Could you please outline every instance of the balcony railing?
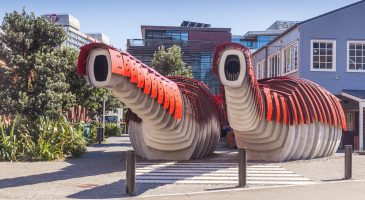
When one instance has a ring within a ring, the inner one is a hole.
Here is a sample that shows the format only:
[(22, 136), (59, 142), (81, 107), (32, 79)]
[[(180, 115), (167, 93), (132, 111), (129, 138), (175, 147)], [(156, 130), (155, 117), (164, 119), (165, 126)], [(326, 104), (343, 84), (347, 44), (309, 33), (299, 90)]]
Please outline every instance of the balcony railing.
[(136, 48), (140, 47), (155, 48), (160, 46), (163, 45), (167, 47), (175, 45), (179, 45), (183, 48), (201, 49), (202, 48), (215, 48), (215, 46), (223, 41), (213, 41), (193, 40), (187, 40), (189, 41), (181, 40), (176, 40), (156, 39), (128, 39), (127, 42), (127, 49), (132, 48), (136, 47)]

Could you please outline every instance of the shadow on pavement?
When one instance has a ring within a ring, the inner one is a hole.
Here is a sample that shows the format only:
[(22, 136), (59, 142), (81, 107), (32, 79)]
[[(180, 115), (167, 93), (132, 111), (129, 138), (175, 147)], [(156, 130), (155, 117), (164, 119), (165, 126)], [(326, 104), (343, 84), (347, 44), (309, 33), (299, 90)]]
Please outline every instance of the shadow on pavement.
[[(67, 196), (68, 198), (85, 199), (96, 199), (119, 198), (123, 198), (127, 197), (125, 189), (125, 180), (121, 180), (107, 185), (98, 186)], [(137, 197), (142, 194), (149, 190), (152, 190), (161, 186), (168, 185), (176, 184), (175, 182), (179, 180), (183, 180), (188, 179), (194, 177), (198, 177), (202, 175), (211, 173), (217, 171), (218, 169), (212, 166), (212, 168), (208, 167), (204, 172), (202, 172), (184, 176), (183, 178), (171, 177), (171, 179), (164, 179), (171, 181), (168, 183), (136, 183), (134, 197)], [(176, 166), (176, 164), (183, 164), (184, 162), (191, 163), (193, 162), (198, 163), (208, 163), (212, 157), (208, 157), (208, 158), (196, 160), (185, 161), (181, 161), (169, 166), (158, 167), (149, 172), (146, 172), (140, 175), (145, 176), (151, 175), (152, 177), (154, 173), (161, 173), (161, 171), (170, 169)], [(165, 163), (169, 161), (149, 161), (140, 157), (137, 157), (137, 165), (139, 161), (140, 162), (151, 164), (145, 166), (148, 167), (154, 164), (159, 163)], [(228, 186), (225, 188), (217, 188), (217, 190), (238, 188), (234, 186)], [(195, 186), (192, 183), (191, 186)], [(165, 190), (161, 190), (162, 193)], [(225, 169), (225, 167), (220, 169)]]
[[(130, 197), (126, 195), (125, 180), (121, 180), (119, 181), (105, 185), (92, 187), (71, 195), (67, 196), (68, 198), (85, 199), (96, 199), (119, 198), (123, 198)], [(192, 163), (205, 163), (214, 162), (212, 163), (221, 162), (237, 162), (235, 154), (230, 156), (223, 154), (218, 154), (214, 153), (214, 154), (206, 158), (202, 159), (186, 161), (181, 161), (176, 163), (185, 163), (183, 162)], [(170, 179), (171, 183), (136, 183), (134, 197), (138, 197), (148, 191), (162, 186), (176, 184), (177, 179)], [(147, 163), (146, 167), (150, 166), (157, 163), (165, 163), (170, 161), (163, 161), (161, 160), (157, 161), (153, 161), (142, 158), (137, 155), (136, 163)], [(143, 176), (153, 175), (154, 173), (158, 173), (162, 170), (166, 170), (172, 167), (176, 166), (176, 164), (172, 164), (174, 165), (158, 167), (148, 172), (141, 174)], [(187, 175), (182, 179), (186, 179), (199, 176), (205, 174), (212, 173), (218, 169), (212, 167), (210, 170), (209, 166), (204, 172)], [(227, 186), (227, 188), (218, 188), (221, 189), (228, 189), (237, 188), (234, 186)], [(125, 159), (122, 164), (125, 168)], [(227, 150), (225, 147), (219, 150)], [(166, 191), (162, 190), (160, 191), (163, 193)], [(232, 156), (232, 159), (227, 158)], [(189, 185), (194, 187), (194, 184)], [(223, 157), (225, 159), (218, 159)], [(236, 151), (231, 149), (230, 151)]]
[[(130, 197), (126, 196), (125, 185), (125, 180), (121, 180), (107, 185), (98, 186), (67, 196), (68, 198), (85, 199), (102, 199), (115, 198), (119, 198)], [(172, 184), (176, 184), (175, 181), (177, 181), (174, 176), (170, 183), (136, 183), (134, 196), (138, 196), (144, 193), (149, 190), (155, 189), (161, 186)], [(197, 177), (201, 175), (211, 173), (218, 169), (207, 169), (205, 172), (197, 173), (190, 175), (185, 176), (183, 179), (178, 179), (178, 180), (182, 180), (194, 177)], [(142, 175), (150, 175), (157, 171), (168, 169), (173, 166), (167, 167), (160, 167), (150, 172), (143, 173)], [(237, 187), (228, 187), (226, 188), (219, 188), (219, 190), (224, 189), (231, 189)], [(193, 160), (196, 162), (206, 162), (203, 160)], [(151, 165), (157, 162), (150, 161)], [(191, 184), (192, 187), (195, 184)], [(178, 163), (183, 163), (182, 161)], [(190, 161), (185, 161), (188, 162)]]
[[(0, 189), (24, 186), (33, 185), (43, 183), (51, 183), (57, 181), (106, 174), (125, 171), (125, 151), (121, 148), (117, 147), (129, 147), (130, 143), (123, 141), (119, 141), (106, 144), (99, 144), (89, 147), (92, 151), (88, 151), (81, 159), (68, 159), (64, 161), (70, 164), (70, 166), (65, 167), (58, 171), (53, 172), (19, 177), (0, 180)], [(68, 198), (89, 199), (96, 199), (119, 198), (126, 197), (125, 190), (125, 181), (120, 176), (119, 181), (104, 185), (91, 184), (79, 185), (78, 187), (84, 189), (81, 191), (67, 196)], [(141, 195), (147, 191), (165, 185), (174, 184), (176, 180), (172, 179), (170, 183), (151, 184), (149, 183), (136, 183), (136, 187), (135, 196)], [(217, 170), (215, 167), (211, 169), (208, 169), (203, 172), (185, 176), (183, 179), (185, 179), (213, 172)], [(141, 175), (146, 175), (170, 168), (171, 166), (164, 166), (156, 168), (149, 172), (144, 173)], [(137, 156), (137, 162), (144, 162), (152, 165), (158, 162), (163, 163), (167, 161), (148, 161)], [(204, 163), (209, 162), (209, 158), (205, 159), (186, 161), (187, 162), (202, 162)]]
[(92, 176), (111, 173), (119, 171), (124, 171), (124, 167), (121, 162), (121, 160), (124, 160), (124, 153), (120, 152), (116, 152), (93, 151), (85, 154), (82, 158), (78, 159), (68, 159), (64, 162), (70, 163), (71, 165), (64, 168), (59, 171), (48, 173), (39, 174), (33, 175), (0, 180), (0, 189), (23, 186), (56, 181), (83, 177)]
[(320, 180), (323, 182), (332, 182), (343, 181), (347, 181), (352, 179), (338, 178), (336, 179), (332, 179)]
[(67, 196), (67, 198), (86, 199), (99, 199), (118, 198), (125, 197), (125, 185), (124, 180), (120, 180), (120, 181), (109, 184), (104, 185), (87, 189), (71, 195)]

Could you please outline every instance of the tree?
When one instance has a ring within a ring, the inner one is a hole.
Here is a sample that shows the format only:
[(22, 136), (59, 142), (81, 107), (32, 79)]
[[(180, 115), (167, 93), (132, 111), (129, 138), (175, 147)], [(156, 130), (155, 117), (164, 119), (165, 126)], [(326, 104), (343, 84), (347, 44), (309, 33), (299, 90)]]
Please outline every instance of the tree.
[(92, 117), (96, 115), (101, 116), (103, 111), (103, 100), (106, 96), (108, 99), (106, 102), (106, 110), (114, 110), (121, 107), (121, 104), (118, 98), (113, 95), (112, 92), (104, 88), (96, 88), (90, 85), (88, 80), (86, 76), (81, 76), (76, 73), (76, 69), (77, 63), (78, 53), (75, 49), (69, 48), (64, 48), (64, 51), (62, 51), (62, 57), (65, 57), (70, 62), (69, 65), (73, 67), (68, 70), (67, 75), (67, 82), (70, 86), (70, 91), (75, 97), (75, 104), (80, 105), (86, 108), (88, 112), (89, 117)]
[(192, 72), (190, 68), (186, 67), (186, 65), (182, 59), (182, 54), (180, 46), (176, 45), (175, 45), (165, 50), (164, 46), (159, 47), (157, 52), (155, 52), (155, 53), (152, 60), (151, 66), (164, 76), (182, 76), (192, 78)]
[(104, 88), (96, 88), (90, 85), (88, 80), (86, 76), (81, 76), (76, 73), (76, 69), (77, 63), (78, 53), (75, 49), (69, 48), (63, 48), (62, 55), (59, 56), (67, 58), (66, 60), (70, 62), (66, 65), (74, 66), (72, 68), (68, 68), (66, 81), (70, 86), (70, 91), (75, 97), (75, 105), (79, 105), (86, 108), (88, 112), (89, 117), (92, 117), (96, 115), (101, 116), (103, 111), (103, 100), (106, 96), (108, 99), (106, 102), (106, 110), (114, 110), (121, 107), (122, 105), (118, 98), (113, 95), (112, 92)]
[(34, 13), (28, 14), (23, 10), (20, 14), (16, 11), (10, 13), (6, 13), (1, 27), (4, 33), (0, 35), (0, 59), (4, 60), (8, 67), (0, 70), (0, 77), (5, 77), (0, 82), (0, 98), (5, 100), (0, 106), (0, 114), (13, 114), (17, 113), (28, 116), (33, 119), (42, 116), (47, 116), (53, 118), (59, 116), (62, 110), (68, 109), (74, 102), (74, 96), (69, 89), (69, 85), (66, 81), (65, 71), (69, 70), (72, 66), (68, 65), (69, 61), (64, 57), (60, 56), (64, 50), (59, 48), (66, 37), (64, 30), (43, 17), (36, 17)]
[(62, 113), (74, 106), (80, 105), (89, 110), (89, 116), (100, 115), (102, 114), (103, 99), (106, 95), (109, 99), (106, 103), (106, 110), (113, 110), (121, 106), (120, 102), (111, 92), (106, 89), (92, 87), (85, 76), (80, 76), (76, 74), (78, 51), (68, 47), (60, 47), (66, 38), (64, 31), (56, 25), (43, 17), (36, 17), (33, 13), (29, 14), (23, 10), (22, 13), (14, 12), (6, 14), (3, 20), (2, 27), (4, 34), (0, 34), (0, 59), (5, 61), (8, 67), (0, 67), (0, 99), (2, 100), (0, 106), (0, 114), (13, 114), (18, 113), (34, 119), (44, 116), (52, 118), (56, 118)]
[(118, 98), (113, 95), (111, 91), (105, 88), (93, 88), (90, 93), (89, 98), (88, 100), (84, 102), (84, 106), (86, 107), (89, 112), (89, 116), (93, 116), (97, 115), (98, 116), (102, 116), (103, 112), (103, 101), (106, 96), (107, 98), (105, 109), (107, 111), (115, 111), (116, 109), (121, 107), (122, 105)]

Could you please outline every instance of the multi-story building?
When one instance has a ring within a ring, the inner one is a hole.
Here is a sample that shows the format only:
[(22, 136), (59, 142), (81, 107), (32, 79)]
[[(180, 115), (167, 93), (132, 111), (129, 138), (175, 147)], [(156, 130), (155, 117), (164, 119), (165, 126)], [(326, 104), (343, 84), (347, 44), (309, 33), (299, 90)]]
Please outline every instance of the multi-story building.
[(82, 46), (83, 46), (92, 42), (102, 42), (108, 44), (109, 44), (109, 38), (103, 33), (93, 33), (89, 35), (84, 33), (80, 32), (80, 24), (79, 20), (75, 17), (69, 14), (46, 14), (44, 16), (61, 27), (62, 27), (65, 32), (67, 35), (67, 39), (64, 43), (63, 45), (71, 47), (78, 49)]
[(86, 35), (96, 40), (104, 43), (110, 45), (110, 40), (108, 36), (104, 33), (86, 33)]
[(219, 86), (216, 76), (212, 75), (211, 66), (213, 56), (216, 46), (221, 43), (231, 41), (231, 28), (212, 28), (210, 24), (206, 24), (195, 22), (184, 21), (180, 26), (141, 26), (142, 38), (144, 39), (127, 39), (127, 51), (146, 64), (150, 64), (154, 53), (157, 51), (159, 46), (163, 45), (167, 48), (177, 44), (182, 48), (183, 56), (183, 61), (192, 68), (194, 78), (207, 84), (213, 93), (218, 93)]
[(253, 52), (260, 48), (264, 46), (271, 41), (281, 34), (287, 29), (296, 24), (300, 22), (296, 21), (288, 21), (278, 20), (271, 25), (264, 31), (250, 31), (248, 32), (244, 35), (233, 35), (232, 38), (232, 42), (240, 43), (245, 46), (247, 47)]
[(291, 27), (268, 44), (253, 53), (253, 59), (257, 78), (265, 78), (284, 75), (305, 78), (319, 84), (340, 98), (345, 112), (347, 123), (347, 129), (344, 133), (342, 143), (345, 144), (353, 144), (357, 148), (363, 150), (364, 146), (364, 139), (363, 135), (364, 131), (365, 79), (365, 1), (361, 1), (321, 15), (296, 24)]

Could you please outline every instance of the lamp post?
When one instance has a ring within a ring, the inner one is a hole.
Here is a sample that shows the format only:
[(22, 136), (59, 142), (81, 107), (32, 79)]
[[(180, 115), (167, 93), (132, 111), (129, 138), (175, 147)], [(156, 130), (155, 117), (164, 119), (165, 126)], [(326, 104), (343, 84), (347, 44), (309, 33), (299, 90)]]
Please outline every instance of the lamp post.
[(108, 99), (107, 95), (106, 97), (105, 95), (103, 102), (103, 129), (105, 133), (105, 106), (106, 102)]

